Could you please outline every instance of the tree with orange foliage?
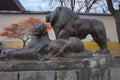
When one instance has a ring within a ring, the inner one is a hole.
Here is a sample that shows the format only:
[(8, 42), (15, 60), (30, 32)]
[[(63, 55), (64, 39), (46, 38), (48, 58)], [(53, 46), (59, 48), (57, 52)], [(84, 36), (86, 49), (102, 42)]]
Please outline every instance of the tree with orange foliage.
[(45, 23), (39, 19), (37, 19), (30, 17), (30, 18), (26, 20), (20, 21), (18, 23), (12, 24), (9, 26), (4, 27), (3, 31), (4, 29), (4, 31), (0, 33), (0, 36), (6, 36), (8, 38), (17, 38), (21, 40), (22, 40), (23, 44), (23, 47), (25, 47), (27, 41), (31, 38), (32, 32), (32, 28), (34, 24), (38, 24)]

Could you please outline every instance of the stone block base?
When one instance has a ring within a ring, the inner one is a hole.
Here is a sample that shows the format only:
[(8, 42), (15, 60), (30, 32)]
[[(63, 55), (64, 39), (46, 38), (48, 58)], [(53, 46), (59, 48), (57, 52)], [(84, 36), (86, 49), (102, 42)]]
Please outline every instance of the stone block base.
[(52, 59), (47, 61), (43, 61), (27, 60), (6, 60), (0, 61), (0, 80), (109, 80), (111, 78), (110, 71), (114, 71), (116, 70), (109, 69), (106, 65), (108, 61), (108, 55), (95, 55), (91, 58), (86, 58), (82, 59), (78, 58), (72, 58), (56, 59)]

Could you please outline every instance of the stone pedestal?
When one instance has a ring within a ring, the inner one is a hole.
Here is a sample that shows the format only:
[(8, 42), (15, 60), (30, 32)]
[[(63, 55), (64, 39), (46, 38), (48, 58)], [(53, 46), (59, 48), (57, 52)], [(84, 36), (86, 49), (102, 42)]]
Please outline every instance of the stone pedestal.
[(89, 58), (82, 58), (84, 59), (76, 58), (55, 58), (47, 61), (25, 60), (6, 60), (0, 61), (0, 80), (109, 80), (110, 77), (109, 70), (106, 65), (108, 61), (108, 58), (105, 58), (110, 56), (108, 55), (94, 55), (93, 57)]

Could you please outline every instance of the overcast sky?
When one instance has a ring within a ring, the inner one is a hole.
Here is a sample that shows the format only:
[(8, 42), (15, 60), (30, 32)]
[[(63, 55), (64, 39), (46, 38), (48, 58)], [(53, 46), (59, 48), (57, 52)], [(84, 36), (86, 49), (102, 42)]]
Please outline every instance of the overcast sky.
[[(59, 0), (52, 0), (53, 2), (52, 3), (50, 2), (51, 0), (19, 0), (24, 7), (27, 11), (51, 11), (55, 9), (56, 7), (60, 5), (60, 4)], [(97, 5), (98, 6), (94, 6), (97, 7), (96, 10), (96, 12), (100, 12), (101, 14), (102, 10), (101, 12), (101, 7)], [(83, 11), (84, 13), (84, 8), (80, 11), (82, 12)], [(76, 10), (77, 8), (78, 7), (80, 6), (76, 6)], [(91, 8), (91, 11), (92, 12), (95, 12), (93, 11), (92, 10)], [(100, 0), (103, 1), (105, 0)], [(100, 7), (100, 8), (99, 9), (99, 7)]]
[(50, 6), (52, 7), (48, 6), (51, 5), (50, 2), (50, 0), (20, 0), (20, 1), (26, 10), (31, 11), (45, 11), (52, 10), (57, 6), (59, 6), (59, 3), (58, 2), (54, 2), (51, 4), (55, 6), (54, 7)]
[[(59, 0), (52, 0), (53, 2), (52, 3), (50, 2), (51, 0), (19, 0), (24, 7), (27, 11), (51, 11), (55, 9), (56, 7), (60, 5), (60, 4)], [(104, 0), (100, 0), (102, 1), (98, 4), (93, 5), (91, 10), (89, 11), (92, 13), (103, 13), (103, 9), (106, 10), (106, 13), (110, 13), (109, 12), (107, 8), (106, 1)], [(118, 3), (119, 5), (118, 1), (120, 0), (116, 0), (116, 2), (114, 2), (114, 5), (117, 5), (113, 7), (117, 8), (116, 9), (118, 8)], [(82, 12), (86, 11), (85, 10), (84, 7), (81, 11)], [(76, 6), (76, 11), (78, 9), (80, 5), (78, 6)]]

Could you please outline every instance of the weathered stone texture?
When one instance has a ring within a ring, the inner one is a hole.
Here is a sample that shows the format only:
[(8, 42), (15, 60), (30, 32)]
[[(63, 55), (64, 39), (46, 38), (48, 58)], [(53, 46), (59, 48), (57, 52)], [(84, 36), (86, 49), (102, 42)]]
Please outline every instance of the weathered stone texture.
[(110, 73), (111, 77), (110, 76), (111, 80), (120, 80), (120, 68), (112, 68), (110, 69), (111, 75)]
[(20, 71), (12, 72), (6, 71), (8, 72), (2, 72), (1, 70), (0, 75), (0, 80), (120, 80), (120, 68), (106, 68), (104, 69), (88, 69), (72, 70), (54, 70), (50, 71), (52, 70), (42, 71)]
[(56, 59), (52, 59), (48, 61), (39, 61), (33, 60), (35, 61), (29, 60), (13, 60), (7, 61), (9, 60), (0, 61), (0, 80), (119, 80), (120, 78), (119, 73), (120, 75), (120, 69), (112, 67), (113, 68), (109, 69), (110, 67), (106, 65), (107, 61), (106, 60), (108, 57), (104, 55), (105, 56), (95, 56), (95, 54), (93, 58), (78, 59), (80, 58), (75, 59), (77, 58)]
[(18, 72), (0, 72), (0, 80), (18, 80)]
[(53, 71), (21, 71), (23, 72), (19, 72), (19, 80), (54, 80), (55, 78), (55, 72)]
[(77, 78), (76, 71), (72, 70), (74, 71), (68, 71), (62, 70), (64, 71), (57, 71), (57, 80), (77, 80)]

